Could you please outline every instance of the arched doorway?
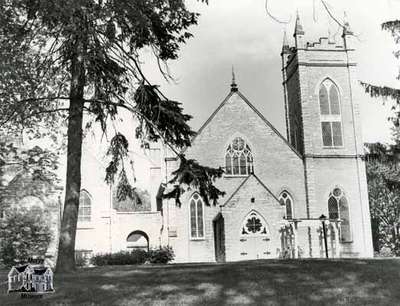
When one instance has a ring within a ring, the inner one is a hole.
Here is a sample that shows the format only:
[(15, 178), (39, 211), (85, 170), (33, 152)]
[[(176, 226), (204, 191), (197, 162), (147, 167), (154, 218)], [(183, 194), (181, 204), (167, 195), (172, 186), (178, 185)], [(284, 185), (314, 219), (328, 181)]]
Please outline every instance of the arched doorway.
[(132, 250), (139, 249), (147, 251), (149, 250), (149, 239), (148, 235), (144, 232), (139, 230), (137, 230), (130, 233), (127, 238), (127, 248), (128, 250)]
[(240, 245), (240, 258), (244, 260), (250, 260), (257, 259), (270, 258), (272, 255), (270, 244), (270, 234), (267, 223), (264, 217), (256, 211), (252, 210), (243, 220), (240, 229), (239, 241)]

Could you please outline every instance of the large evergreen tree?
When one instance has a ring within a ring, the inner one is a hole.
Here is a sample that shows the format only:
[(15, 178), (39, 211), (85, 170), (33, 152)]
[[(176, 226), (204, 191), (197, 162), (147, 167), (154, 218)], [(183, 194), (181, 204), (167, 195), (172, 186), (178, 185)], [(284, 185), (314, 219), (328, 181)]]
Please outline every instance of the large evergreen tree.
[[(160, 66), (168, 60), (178, 59), (179, 46), (192, 36), (187, 29), (197, 23), (198, 14), (188, 11), (183, 0), (0, 0), (1, 5), (0, 17), (0, 105), (1, 125), (11, 128), (28, 128), (33, 134), (37, 125), (45, 126), (48, 132), (59, 129), (58, 123), (64, 118), (67, 122), (67, 166), (64, 208), (60, 237), (57, 270), (67, 272), (75, 269), (74, 248), (81, 182), (81, 158), (83, 113), (88, 112), (105, 132), (112, 121), (118, 118), (118, 111), (124, 109), (132, 113), (139, 123), (135, 135), (145, 141), (164, 141), (177, 153), (189, 144), (194, 133), (187, 124), (191, 117), (184, 113), (180, 104), (165, 97), (157, 86), (150, 84), (141, 70), (140, 49), (147, 48), (152, 51)], [(181, 173), (177, 172), (174, 182), (196, 186), (205, 199), (216, 199), (223, 193), (214, 187), (213, 180), (222, 175), (222, 170), (204, 167), (192, 160), (185, 159), (183, 155), (177, 154), (181, 159)], [(116, 131), (110, 143), (109, 155), (111, 160), (107, 170), (106, 181), (111, 182), (118, 179), (117, 195), (121, 198), (134, 195), (123, 167), (123, 160), (128, 154), (128, 141), (124, 135)], [(178, 198), (180, 188), (175, 188), (176, 192), (169, 195)], [(161, 72), (168, 77), (161, 67)]]

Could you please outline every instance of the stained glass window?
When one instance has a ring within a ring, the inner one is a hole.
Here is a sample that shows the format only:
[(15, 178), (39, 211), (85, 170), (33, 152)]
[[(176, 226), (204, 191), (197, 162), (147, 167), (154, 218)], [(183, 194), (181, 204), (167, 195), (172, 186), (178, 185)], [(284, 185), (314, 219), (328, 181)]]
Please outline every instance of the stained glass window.
[(226, 152), (225, 159), (225, 173), (228, 175), (239, 176), (243, 176), (251, 174), (254, 170), (253, 165), (253, 158), (251, 150), (248, 144), (240, 137), (236, 137), (228, 147)]
[(250, 235), (266, 235), (267, 233), (267, 228), (266, 223), (263, 217), (256, 212), (252, 211), (247, 215), (242, 224), (241, 229), (241, 234), (245, 236)]
[(279, 201), (282, 206), (285, 206), (285, 218), (288, 219), (293, 219), (293, 200), (289, 193), (287, 191), (283, 191), (280, 195), (279, 197)]
[(191, 234), (191, 238), (194, 239), (204, 238), (204, 207), (203, 202), (200, 196), (196, 193), (192, 196), (192, 197), (190, 201), (190, 222)]
[(338, 205), (336, 197), (332, 196), (330, 196), (328, 202), (329, 215), (329, 219), (339, 219), (339, 216)]
[(343, 146), (343, 140), (341, 118), (340, 105), (339, 92), (337, 87), (331, 80), (327, 79), (320, 85), (319, 93), (321, 128), (322, 134), (323, 146), (328, 147), (338, 147)]
[(84, 190), (81, 190), (80, 195), (79, 202), (78, 221), (83, 222), (90, 222), (91, 220), (91, 198), (88, 192)]
[(330, 194), (328, 201), (329, 219), (337, 219), (341, 220), (340, 225), (340, 241), (352, 241), (350, 224), (349, 215), (349, 211), (348, 202), (346, 197), (344, 193), (341, 189), (336, 187)]

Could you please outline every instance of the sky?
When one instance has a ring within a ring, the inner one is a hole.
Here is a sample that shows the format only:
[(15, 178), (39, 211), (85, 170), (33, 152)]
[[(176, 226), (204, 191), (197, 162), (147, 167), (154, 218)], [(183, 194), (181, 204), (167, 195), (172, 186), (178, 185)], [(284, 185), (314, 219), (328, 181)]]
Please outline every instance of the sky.
[[(337, 25), (327, 14), (319, 0), (268, 0), (269, 11), (280, 20), (290, 22), (286, 24), (278, 23), (268, 16), (265, 8), (266, 4), (265, 0), (209, 0), (209, 6), (194, 0), (186, 0), (188, 8), (201, 14), (198, 26), (191, 27), (191, 33), (195, 36), (182, 46), (179, 59), (168, 64), (176, 82), (166, 82), (161, 76), (155, 63), (145, 59), (144, 70), (151, 81), (161, 86), (161, 90), (171, 99), (182, 102), (186, 112), (194, 116), (191, 125), (196, 131), (228, 94), (230, 89), (232, 64), (234, 68), (239, 89), (264, 116), (285, 136), (285, 129), (280, 55), (283, 33), (286, 29), (291, 45), (295, 44), (292, 37), (296, 12), (298, 9), (305, 33), (306, 41), (315, 42), (322, 36), (328, 36), (329, 31), (332, 38), (341, 41), (341, 34)], [(381, 30), (381, 22), (399, 18), (400, 0), (326, 0), (333, 13), (339, 20), (343, 20), (345, 11), (352, 29), (357, 36), (356, 43), (358, 66), (358, 79), (363, 81), (400, 87), (396, 77), (399, 71), (399, 63), (392, 54), (396, 47), (390, 34)], [(389, 100), (383, 107), (381, 99), (372, 99), (362, 93), (361, 102), (363, 137), (364, 142), (390, 142), (390, 125), (386, 118), (390, 115)]]

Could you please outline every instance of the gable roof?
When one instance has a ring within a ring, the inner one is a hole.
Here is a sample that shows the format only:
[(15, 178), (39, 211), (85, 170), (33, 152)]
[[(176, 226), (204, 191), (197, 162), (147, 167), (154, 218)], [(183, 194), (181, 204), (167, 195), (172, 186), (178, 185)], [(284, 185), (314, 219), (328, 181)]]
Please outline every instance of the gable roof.
[(229, 197), (225, 202), (225, 203), (219, 206), (223, 207), (227, 205), (227, 204), (237, 193), (245, 184), (250, 178), (250, 177), (254, 177), (269, 194), (279, 203), (279, 200), (265, 184), (253, 173), (254, 174), (251, 174), (245, 179), (243, 181)]
[(19, 266), (15, 266), (15, 269), (20, 273), (24, 272), (29, 265), (27, 264)]
[(41, 266), (43, 267), (34, 268), (34, 274), (37, 275), (42, 275), (46, 272), (48, 271), (48, 267)]
[(254, 106), (239, 90), (235, 91), (231, 91), (217, 108), (210, 116), (200, 128), (196, 134), (192, 139), (192, 143), (193, 143), (197, 136), (201, 134), (201, 133), (205, 128), (213, 119), (219, 111), (229, 100), (234, 94), (236, 94), (252, 109), (273, 132), (286, 143), (289, 148), (301, 159), (303, 159), (303, 158), (300, 154), (287, 140)]

